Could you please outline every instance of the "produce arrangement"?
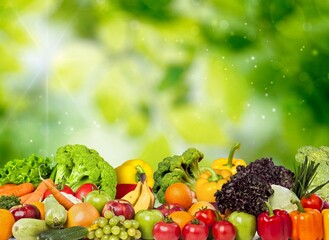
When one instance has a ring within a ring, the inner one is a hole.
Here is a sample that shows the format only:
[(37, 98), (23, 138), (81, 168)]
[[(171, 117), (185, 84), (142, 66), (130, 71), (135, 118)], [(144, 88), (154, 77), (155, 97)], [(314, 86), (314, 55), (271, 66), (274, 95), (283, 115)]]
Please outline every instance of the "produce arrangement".
[(155, 170), (146, 161), (139, 159), (128, 160), (118, 166), (112, 166), (100, 156), (98, 152), (83, 145), (66, 145), (59, 148), (53, 158), (32, 155), (26, 158), (10, 160), (0, 170), (0, 240), (16, 239), (21, 240), (72, 240), (85, 239), (104, 240), (135, 239), (176, 240), (180, 239), (191, 240), (204, 240), (208, 239), (221, 240), (251, 240), (256, 238), (266, 240), (329, 240), (329, 181), (327, 175), (329, 171), (329, 147), (301, 146), (296, 153), (294, 171), (274, 163), (272, 158), (265, 157), (249, 162), (234, 157), (235, 152), (240, 148), (240, 143), (235, 143), (227, 155), (213, 160), (210, 165), (199, 164), (204, 158), (204, 154), (196, 148), (189, 148), (179, 155), (169, 156), (159, 161)]

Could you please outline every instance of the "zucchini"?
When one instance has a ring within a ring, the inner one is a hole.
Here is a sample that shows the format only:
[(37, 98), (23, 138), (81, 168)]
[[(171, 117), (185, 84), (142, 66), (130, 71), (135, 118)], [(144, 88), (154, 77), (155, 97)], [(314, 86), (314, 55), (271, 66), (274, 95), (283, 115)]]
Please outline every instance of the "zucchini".
[(38, 237), (38, 240), (77, 240), (82, 239), (86, 237), (88, 233), (88, 229), (86, 227), (80, 226), (72, 226), (74, 227), (70, 227), (62, 229), (52, 229), (45, 231), (41, 232)]
[(49, 227), (44, 220), (28, 218), (22, 218), (17, 221), (14, 224), (12, 228), (12, 233), (16, 240), (37, 240), (39, 234), (42, 232), (50, 229)]
[(52, 228), (62, 228), (66, 222), (67, 220), (67, 210), (56, 200), (54, 196), (50, 195), (52, 196), (47, 197), (44, 202), (45, 206), (45, 220), (49, 227), (50, 226)]

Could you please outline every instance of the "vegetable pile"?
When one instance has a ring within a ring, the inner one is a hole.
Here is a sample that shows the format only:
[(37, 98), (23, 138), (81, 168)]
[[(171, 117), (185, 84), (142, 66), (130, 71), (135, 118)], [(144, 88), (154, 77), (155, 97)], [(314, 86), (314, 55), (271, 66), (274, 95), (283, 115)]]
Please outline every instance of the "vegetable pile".
[[(160, 161), (155, 172), (148, 163), (140, 159), (127, 160), (115, 168), (105, 161), (96, 150), (78, 144), (59, 147), (52, 159), (32, 155), (25, 159), (9, 161), (0, 171), (0, 239), (8, 239), (13, 236), (16, 240), (97, 239), (122, 239), (131, 240), (136, 239), (205, 240), (209, 239), (220, 240), (253, 240), (257, 235), (261, 239), (271, 240), (278, 239), (284, 240), (295, 239), (320, 240), (329, 238), (329, 204), (326, 200), (329, 181), (326, 176), (328, 165), (328, 147), (318, 147), (306, 146), (298, 149), (293, 171), (274, 163), (271, 157), (263, 157), (249, 163), (242, 159), (233, 157), (235, 151), (240, 148), (240, 143), (235, 143), (227, 156), (214, 159), (209, 165), (199, 165), (205, 154), (194, 148), (189, 148), (180, 155), (169, 156)], [(157, 199), (159, 206), (154, 205)]]

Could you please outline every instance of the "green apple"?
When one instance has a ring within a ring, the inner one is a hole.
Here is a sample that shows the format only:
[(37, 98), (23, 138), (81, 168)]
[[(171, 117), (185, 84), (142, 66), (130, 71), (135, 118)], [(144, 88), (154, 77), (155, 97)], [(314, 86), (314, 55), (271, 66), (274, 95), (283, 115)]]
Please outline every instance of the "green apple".
[(228, 220), (228, 221), (232, 223), (236, 229), (236, 240), (252, 240), (254, 237), (256, 233), (256, 218), (254, 215), (243, 212), (234, 211), (229, 215)]
[(93, 190), (87, 194), (84, 200), (84, 202), (90, 203), (91, 204), (97, 209), (100, 214), (102, 213), (103, 208), (108, 201), (112, 200), (111, 196), (104, 191), (102, 190)]
[(152, 233), (154, 225), (164, 219), (164, 215), (159, 210), (155, 209), (150, 209), (152, 210), (141, 210), (136, 213), (134, 219), (138, 221), (139, 223), (139, 230), (141, 231), (142, 235), (142, 239), (154, 239), (153, 237), (153, 233)]

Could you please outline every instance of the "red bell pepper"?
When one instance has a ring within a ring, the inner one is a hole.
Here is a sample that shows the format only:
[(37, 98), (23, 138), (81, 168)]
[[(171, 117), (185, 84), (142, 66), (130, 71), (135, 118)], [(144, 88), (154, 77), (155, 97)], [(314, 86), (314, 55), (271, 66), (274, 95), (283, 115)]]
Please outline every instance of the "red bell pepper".
[(269, 203), (265, 202), (268, 210), (259, 214), (257, 218), (257, 230), (258, 234), (262, 240), (286, 240), (290, 239), (292, 231), (292, 222), (288, 212), (284, 210), (277, 209), (273, 210)]

